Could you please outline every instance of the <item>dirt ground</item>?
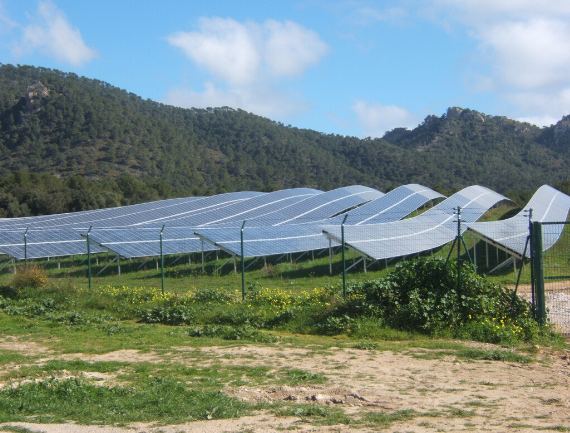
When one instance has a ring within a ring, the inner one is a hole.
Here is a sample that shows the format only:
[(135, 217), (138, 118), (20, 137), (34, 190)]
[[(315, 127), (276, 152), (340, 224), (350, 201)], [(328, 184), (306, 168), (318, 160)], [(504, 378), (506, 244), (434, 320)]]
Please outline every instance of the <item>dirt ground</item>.
[[(570, 353), (540, 351), (535, 362), (527, 364), (512, 362), (464, 360), (451, 355), (437, 356), (437, 350), (414, 349), (400, 352), (332, 348), (325, 350), (301, 349), (284, 346), (240, 345), (242, 346), (193, 348), (177, 347), (169, 355), (143, 354), (128, 350), (99, 355), (70, 354), (55, 357), (59, 359), (81, 359), (86, 361), (179, 362), (195, 366), (198, 358), (201, 366), (210, 364), (223, 365), (268, 366), (277, 371), (281, 368), (297, 368), (326, 376), (329, 380), (322, 386), (271, 386), (227, 388), (226, 394), (249, 401), (268, 400), (335, 406), (354, 416), (371, 411), (393, 412), (410, 408), (421, 414), (408, 421), (394, 422), (385, 432), (483, 431), (495, 432), (514, 431), (534, 431), (538, 429), (570, 429)], [(230, 420), (194, 422), (175, 426), (132, 425), (127, 428), (84, 426), (72, 424), (45, 424), (13, 423), (1, 425), (7, 431), (9, 425), (22, 427), (34, 432), (106, 433), (157, 432), (277, 432), (285, 430), (308, 432), (358, 432), (379, 431), (373, 426), (351, 425), (320, 426), (295, 417), (278, 417), (268, 413)], [(0, 350), (20, 350), (29, 354), (31, 347), (0, 339)], [(94, 376), (101, 383), (113, 384), (113, 377), (98, 373), (85, 374), (87, 378)], [(32, 350), (45, 357), (40, 363), (52, 358), (37, 343)], [(0, 374), (18, 366), (0, 365)], [(490, 345), (472, 344), (481, 348), (495, 348)], [(200, 356), (194, 356), (197, 350), (205, 352)]]

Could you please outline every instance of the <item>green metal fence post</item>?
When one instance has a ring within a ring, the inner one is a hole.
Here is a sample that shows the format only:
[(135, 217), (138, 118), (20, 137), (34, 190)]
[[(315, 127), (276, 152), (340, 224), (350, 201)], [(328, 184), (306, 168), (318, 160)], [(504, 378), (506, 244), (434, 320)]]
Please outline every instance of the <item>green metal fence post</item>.
[(345, 223), (348, 217), (348, 213), (344, 218), (341, 227), (342, 252), (343, 274), (343, 297), (346, 298), (346, 271), (345, 252), (345, 233), (344, 229), (345, 227)]
[(242, 225), (240, 232), (241, 254), (241, 259), (242, 287), (242, 300), (245, 300), (245, 278), (244, 257), (244, 252), (243, 237), (244, 227), (246, 223), (245, 219)]
[(457, 208), (457, 218), (458, 216), (457, 223), (457, 263), (458, 272), (457, 281), (457, 288), (458, 296), (461, 292), (461, 270), (462, 266), (461, 255), (461, 239), (462, 241), (461, 234), (461, 208), (459, 205)]
[(27, 269), (28, 260), (27, 251), (27, 235), (28, 229), (27, 227), (24, 233), (24, 246), (25, 264), (25, 269)]
[(534, 283), (536, 294), (536, 318), (538, 322), (542, 324), (546, 323), (545, 289), (544, 284), (543, 257), (542, 228), (542, 222), (532, 222), (532, 248), (534, 275)]
[(163, 244), (163, 233), (165, 225), (163, 225), (160, 232), (160, 246), (161, 266), (161, 275), (162, 293), (164, 296), (165, 291), (164, 284), (164, 265)]
[(88, 265), (88, 285), (90, 291), (92, 289), (91, 270), (91, 260), (90, 245), (89, 234), (92, 228), (92, 226), (90, 226), (87, 232), (86, 240), (87, 244)]

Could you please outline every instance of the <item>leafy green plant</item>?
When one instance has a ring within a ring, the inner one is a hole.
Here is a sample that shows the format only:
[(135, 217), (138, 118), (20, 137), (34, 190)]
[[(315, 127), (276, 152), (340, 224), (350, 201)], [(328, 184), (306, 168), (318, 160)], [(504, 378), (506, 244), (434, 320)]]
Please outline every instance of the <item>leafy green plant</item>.
[(157, 306), (147, 310), (141, 317), (141, 321), (147, 323), (161, 323), (169, 325), (174, 325), (189, 324), (193, 322), (195, 316), (194, 309), (185, 305), (177, 305), (173, 306)]
[(48, 277), (39, 266), (35, 265), (31, 265), (26, 267), (20, 267), (12, 278), (11, 285), (19, 292), (25, 288), (40, 289), (45, 288), (48, 282)]

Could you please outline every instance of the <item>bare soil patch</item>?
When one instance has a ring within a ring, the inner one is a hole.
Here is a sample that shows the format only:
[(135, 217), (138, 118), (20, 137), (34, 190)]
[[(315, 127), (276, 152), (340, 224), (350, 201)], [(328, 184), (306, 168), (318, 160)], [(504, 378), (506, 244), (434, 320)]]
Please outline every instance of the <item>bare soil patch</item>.
[[(399, 352), (337, 348), (322, 350), (282, 346), (242, 345), (229, 347), (177, 348), (164, 357), (155, 353), (143, 354), (133, 351), (118, 351), (103, 355), (67, 355), (56, 358), (134, 362), (148, 360), (152, 362), (180, 362), (188, 365), (251, 366), (268, 366), (278, 376), (285, 369), (298, 369), (329, 378), (324, 384), (307, 386), (272, 385), (228, 387), (224, 390), (227, 394), (248, 401), (279, 401), (299, 404), (333, 406), (358, 419), (366, 412), (391, 412), (410, 409), (416, 411), (414, 419), (393, 423), (385, 432), (405, 431), (418, 432), (481, 430), (494, 432), (505, 431), (531, 431), (541, 428), (570, 427), (570, 354), (563, 352), (539, 352), (536, 362), (528, 364), (461, 359), (437, 350), (412, 349)], [(356, 432), (377, 431), (374, 426), (350, 425), (322, 426), (298, 417), (279, 417), (265, 412), (259, 415), (231, 420), (196, 422), (174, 426), (132, 425), (127, 428), (84, 426), (72, 424), (46, 424), (12, 423), (35, 432), (109, 433), (146, 432), (276, 432), (288, 429), (299, 431), (331, 432), (346, 431)], [(113, 381), (97, 373), (93, 380)], [(4, 349), (9, 342), (1, 341), (0, 349)], [(1, 366), (0, 373), (6, 372), (6, 366)], [(207, 356), (193, 356), (198, 351)]]

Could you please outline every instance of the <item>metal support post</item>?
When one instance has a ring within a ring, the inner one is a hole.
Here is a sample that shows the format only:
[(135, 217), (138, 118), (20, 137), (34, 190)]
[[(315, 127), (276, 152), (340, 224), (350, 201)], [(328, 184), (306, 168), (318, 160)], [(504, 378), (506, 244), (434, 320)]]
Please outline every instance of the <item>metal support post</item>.
[(459, 205), (457, 208), (457, 241), (458, 239), (457, 246), (457, 264), (458, 270), (457, 285), (457, 289), (458, 295), (461, 291), (461, 249), (461, 208)]
[(201, 243), (202, 259), (202, 273), (204, 273), (204, 243), (203, 239), (201, 239)]
[(117, 255), (117, 263), (118, 275), (119, 279), (121, 275), (120, 260), (120, 256), (118, 255)]
[(165, 225), (163, 225), (160, 232), (160, 247), (161, 267), (161, 280), (162, 294), (164, 295), (165, 291), (164, 286), (164, 265), (163, 244), (163, 233)]
[(241, 260), (242, 282), (242, 300), (246, 299), (245, 298), (245, 277), (244, 256), (244, 242), (243, 237), (244, 227), (246, 223), (246, 220), (244, 220), (240, 230), (241, 253)]
[(532, 222), (532, 250), (534, 273), (534, 283), (536, 295), (536, 311), (537, 321), (543, 325), (546, 321), (545, 290), (544, 285), (543, 256), (542, 227), (542, 223), (538, 222)]
[(342, 252), (343, 272), (343, 295), (345, 299), (346, 297), (346, 272), (345, 251), (345, 223), (348, 217), (348, 214), (345, 216), (341, 225), (342, 248)]
[(477, 245), (475, 236), (472, 236), (473, 242), (473, 250), (474, 259), (475, 273), (477, 273)]
[(330, 275), (332, 275), (332, 241), (330, 237), (329, 239), (329, 265)]
[(92, 289), (91, 270), (91, 260), (90, 245), (89, 234), (92, 228), (92, 226), (90, 226), (87, 232), (86, 241), (87, 245), (88, 265), (88, 285), (90, 291)]
[(28, 228), (26, 228), (26, 229), (23, 236), (24, 238), (24, 247), (25, 265), (25, 269), (27, 269), (28, 260), (27, 251), (27, 236)]

